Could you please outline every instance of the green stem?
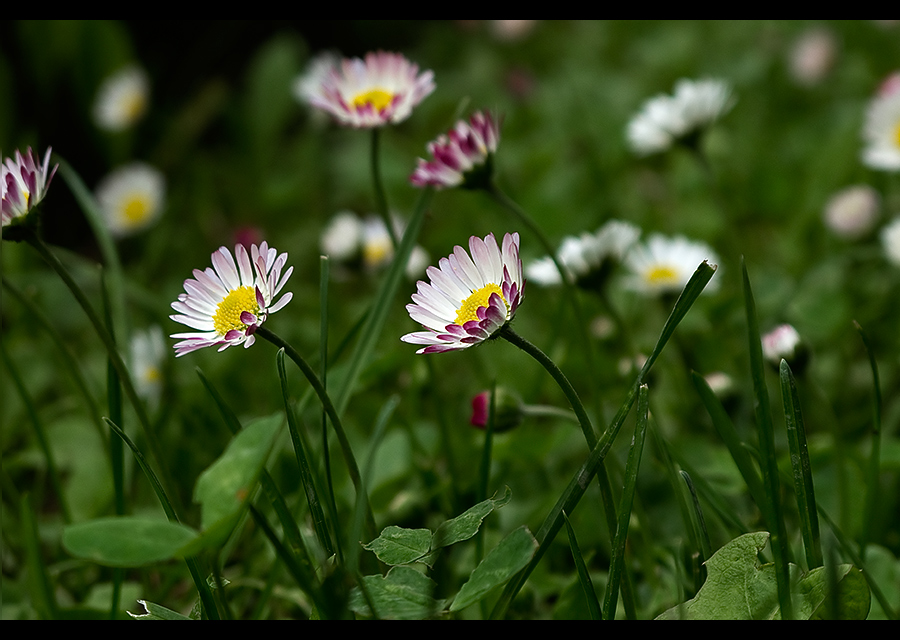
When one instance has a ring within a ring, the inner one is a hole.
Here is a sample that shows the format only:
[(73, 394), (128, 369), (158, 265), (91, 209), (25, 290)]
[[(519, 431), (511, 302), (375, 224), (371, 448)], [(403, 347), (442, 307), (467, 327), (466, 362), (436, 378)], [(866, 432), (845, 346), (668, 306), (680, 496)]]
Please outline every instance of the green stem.
[(399, 246), (399, 242), (391, 220), (385, 191), (383, 185), (380, 166), (380, 128), (376, 127), (372, 129), (371, 162), (372, 176), (377, 210), (387, 229), (396, 255)]
[[(298, 367), (307, 379), (320, 400), (326, 413), (331, 421), (339, 442), (351, 479), (357, 492), (362, 491), (362, 485), (359, 469), (339, 416), (331, 400), (314, 371), (296, 350), (281, 338), (263, 326), (259, 326), (256, 331), (256, 335), (265, 339), (278, 348), (284, 349), (285, 353)], [(371, 507), (369, 504), (367, 517), (370, 525), (374, 531), (374, 517), (371, 511)]]

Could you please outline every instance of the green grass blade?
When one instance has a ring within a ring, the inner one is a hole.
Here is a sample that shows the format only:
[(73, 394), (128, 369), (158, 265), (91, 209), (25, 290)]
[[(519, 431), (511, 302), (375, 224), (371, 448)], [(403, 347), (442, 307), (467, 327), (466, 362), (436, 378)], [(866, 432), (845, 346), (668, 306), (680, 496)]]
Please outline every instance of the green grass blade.
[(751, 458), (724, 408), (704, 378), (692, 370), (692, 380), (703, 404), (711, 418), (714, 427), (723, 441), (743, 478), (754, 501), (762, 509), (765, 503), (765, 493), (759, 475), (757, 466)]
[(860, 335), (867, 353), (873, 378), (873, 411), (872, 442), (867, 471), (867, 491), (865, 509), (860, 537), (860, 544), (861, 554), (865, 556), (865, 550), (871, 537), (871, 532), (875, 517), (875, 510), (879, 500), (879, 483), (880, 461), (882, 397), (878, 369), (874, 354), (866, 334), (858, 323), (854, 321), (855, 327)]
[(624, 571), (624, 554), (640, 463), (646, 435), (649, 409), (648, 400), (648, 388), (645, 383), (639, 389), (636, 427), (625, 470), (624, 487), (618, 514), (618, 519), (612, 552), (612, 558), (604, 603), (607, 621), (615, 619), (618, 598), (620, 578)]
[(589, 611), (592, 620), (601, 620), (603, 619), (601, 606), (597, 598), (595, 590), (581, 552), (573, 529), (567, 515), (563, 512), (565, 522), (571, 551), (576, 567), (578, 578), (584, 592)]
[(26, 493), (22, 497), (20, 505), (20, 514), (22, 530), (21, 535), (22, 544), (25, 548), (25, 561), (28, 568), (28, 584), (32, 602), (39, 618), (48, 620), (56, 618), (58, 609), (49, 575), (41, 554), (39, 531), (30, 495)]
[(370, 356), (385, 324), (389, 311), (393, 307), (395, 295), (403, 276), (410, 255), (416, 243), (424, 221), (424, 215), (433, 193), (432, 188), (426, 188), (421, 195), (389, 269), (381, 283), (372, 308), (361, 331), (359, 341), (354, 351), (341, 389), (336, 397), (335, 406), (339, 415), (344, 412), (363, 368)]
[(698, 267), (679, 297), (662, 331), (657, 343), (611, 423), (601, 437), (585, 462), (575, 475), (546, 518), (535, 536), (539, 546), (531, 561), (519, 574), (509, 581), (491, 613), (491, 618), (502, 618), (513, 599), (544, 554), (562, 525), (562, 512), (573, 513), (577, 505), (606, 456), (637, 397), (639, 387), (675, 329), (699, 296), (716, 270), (704, 261)]
[(793, 614), (789, 584), (788, 566), (790, 559), (784, 519), (781, 507), (779, 478), (774, 447), (774, 430), (768, 392), (765, 382), (765, 374), (760, 334), (755, 304), (745, 263), (742, 259), (743, 286), (747, 324), (751, 372), (756, 402), (756, 416), (763, 472), (763, 484), (766, 496), (764, 511), (771, 536), (770, 542), (775, 562), (778, 597), (783, 619), (793, 619)]
[(786, 360), (782, 359), (780, 366), (780, 377), (785, 419), (791, 456), (795, 492), (797, 500), (808, 571), (823, 566), (823, 560), (814, 489), (804, 424), (794, 376)]
[(680, 474), (691, 496), (691, 502), (693, 509), (693, 521), (696, 528), (696, 536), (699, 541), (701, 554), (699, 560), (702, 565), (711, 555), (711, 545), (705, 519), (699, 501), (698, 495), (691, 477), (687, 471), (681, 470)]
[(277, 366), (283, 400), (292, 442), (300, 473), (309, 506), (314, 528), (320, 543), (329, 557), (335, 553), (335, 548), (332, 542), (308, 460), (302, 438), (300, 436), (292, 408), (290, 403), (284, 361), (284, 349), (279, 349), (276, 356)]

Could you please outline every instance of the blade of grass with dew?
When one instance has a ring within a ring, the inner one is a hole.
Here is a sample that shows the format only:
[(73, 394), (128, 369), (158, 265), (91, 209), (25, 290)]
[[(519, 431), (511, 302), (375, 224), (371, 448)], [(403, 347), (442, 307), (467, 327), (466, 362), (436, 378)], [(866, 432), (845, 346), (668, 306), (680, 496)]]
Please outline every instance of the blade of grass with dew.
[(362, 369), (367, 362), (381, 333), (389, 311), (393, 305), (395, 295), (401, 281), (410, 255), (417, 240), (423, 224), (425, 212), (433, 194), (433, 189), (429, 187), (424, 190), (420, 196), (412, 217), (407, 227), (391, 265), (380, 285), (371, 311), (362, 330), (347, 371), (342, 388), (337, 395), (336, 408), (339, 415), (343, 413), (354, 390)]
[[(180, 521), (164, 489), (156, 475), (145, 459), (142, 453), (134, 443), (120, 427), (108, 418), (103, 419), (113, 431), (131, 450), (138, 464), (146, 476), (158, 498), (169, 521), (178, 523)], [(212, 619), (220, 619), (217, 607), (209, 586), (203, 575), (195, 558), (187, 557), (185, 561), (188, 567), (208, 617)]]
[(765, 502), (765, 493), (756, 467), (737, 433), (731, 420), (721, 403), (704, 378), (696, 372), (691, 371), (692, 380), (703, 404), (711, 418), (714, 427), (725, 444), (747, 486), (751, 496), (761, 510)]
[(491, 614), (492, 618), (502, 618), (510, 604), (548, 548), (562, 525), (562, 512), (573, 513), (577, 505), (612, 445), (627, 415), (636, 399), (639, 387), (643, 384), (643, 380), (665, 346), (675, 329), (699, 296), (715, 272), (715, 268), (705, 261), (700, 264), (677, 300), (672, 312), (666, 322), (655, 347), (646, 361), (613, 420), (600, 438), (586, 461), (576, 473), (546, 518), (535, 536), (539, 546), (530, 563), (507, 583)]
[(745, 261), (741, 261), (751, 372), (754, 388), (756, 417), (763, 471), (763, 482), (766, 498), (764, 510), (771, 538), (770, 543), (774, 558), (778, 597), (783, 620), (789, 620), (793, 618), (789, 579), (789, 565), (790, 557), (783, 513), (781, 507), (779, 478), (774, 443), (774, 430), (768, 392), (765, 382), (765, 375), (761, 341), (755, 305)]
[(807, 563), (807, 571), (823, 565), (823, 561), (813, 482), (804, 424), (794, 376), (786, 360), (782, 359), (780, 365), (780, 377), (785, 419), (789, 445), (794, 487), (797, 500), (801, 526), (801, 531)]
[(286, 415), (300, 475), (306, 495), (315, 531), (320, 543), (328, 556), (334, 555), (335, 548), (330, 535), (313, 478), (304, 446), (299, 434), (296, 422), (289, 398), (284, 361), (285, 349), (279, 349), (276, 358), (278, 372)]
[(604, 601), (605, 619), (614, 621), (618, 598), (620, 578), (624, 570), (624, 554), (641, 457), (646, 436), (649, 409), (648, 388), (645, 383), (639, 389), (636, 427), (626, 466), (623, 491), (619, 509), (608, 582)]
[(867, 471), (867, 491), (863, 521), (860, 537), (860, 553), (864, 558), (866, 548), (869, 542), (879, 496), (879, 485), (882, 397), (878, 369), (874, 354), (866, 334), (859, 323), (854, 320), (854, 325), (862, 340), (867, 353), (873, 380), (873, 409), (872, 442)]
[(601, 620), (603, 619), (601, 606), (599, 602), (591, 579), (576, 539), (575, 533), (568, 518), (567, 514), (563, 512), (565, 522), (571, 551), (574, 560), (579, 581), (584, 592), (587, 605), (592, 620)]

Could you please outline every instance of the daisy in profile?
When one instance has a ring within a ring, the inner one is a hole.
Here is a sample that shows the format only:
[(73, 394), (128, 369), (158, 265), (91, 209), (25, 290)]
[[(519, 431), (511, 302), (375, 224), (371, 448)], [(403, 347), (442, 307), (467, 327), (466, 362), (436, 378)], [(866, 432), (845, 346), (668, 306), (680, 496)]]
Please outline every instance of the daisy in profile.
[(24, 223), (30, 213), (44, 197), (58, 166), (57, 164), (49, 171), (51, 148), (47, 148), (41, 165), (36, 164), (30, 146), (24, 156), (16, 149), (15, 158), (4, 158), (0, 168), (0, 188), (2, 188), (2, 200), (0, 200), (0, 219), (3, 228)]
[(439, 353), (467, 348), (491, 338), (511, 321), (522, 299), (524, 283), (521, 260), (519, 256), (519, 235), (506, 233), (500, 248), (492, 233), (483, 239), (472, 236), (469, 241), (470, 254), (459, 246), (455, 246), (453, 253), (439, 261), (439, 268), (430, 265), (426, 271), (431, 283), (417, 282), (417, 293), (412, 295), (413, 303), (406, 307), (412, 319), (421, 324), (427, 330), (407, 334), (401, 337), (402, 341), (417, 345), (424, 345), (417, 353)]
[(666, 151), (676, 143), (694, 144), (699, 134), (733, 107), (734, 101), (729, 85), (723, 81), (714, 79), (694, 80), (681, 79), (676, 83), (674, 95), (660, 95), (647, 101), (629, 123), (627, 129), (627, 138), (634, 152), (641, 156)]
[(865, 147), (862, 153), (862, 162), (875, 170), (900, 171), (900, 90), (882, 90), (872, 101), (867, 109), (863, 133)]
[(154, 223), (162, 213), (165, 194), (165, 179), (160, 171), (144, 163), (133, 163), (117, 170), (105, 177), (97, 187), (96, 196), (110, 232), (117, 237), (124, 237), (145, 229)]
[(308, 86), (301, 91), (312, 105), (329, 113), (342, 124), (356, 128), (372, 128), (399, 123), (407, 119), (416, 106), (435, 89), (432, 70), (419, 73), (419, 68), (400, 54), (380, 51), (368, 53), (364, 60), (359, 58), (345, 59), (338, 65), (334, 65), (329, 68), (323, 65), (317, 88)]
[(165, 345), (162, 330), (159, 326), (155, 325), (148, 329), (135, 333), (131, 340), (131, 354), (130, 362), (136, 391), (147, 402), (150, 407), (155, 409), (158, 404), (162, 388), (162, 367), (165, 357)]
[(149, 79), (145, 71), (137, 66), (129, 66), (106, 78), (100, 87), (93, 108), (94, 123), (101, 129), (114, 132), (128, 129), (144, 116), (149, 103)]
[[(616, 264), (621, 263), (628, 251), (636, 242), (640, 234), (640, 229), (629, 223), (611, 219), (595, 233), (584, 233), (577, 237), (571, 236), (564, 238), (557, 255), (557, 259), (572, 282), (583, 288), (592, 289), (602, 286)], [(529, 281), (535, 281), (544, 286), (557, 286), (562, 284), (559, 272), (551, 258), (547, 256), (527, 266), (526, 271)]]
[(426, 146), (432, 158), (429, 162), (420, 158), (416, 169), (410, 178), (413, 185), (420, 187), (431, 185), (439, 189), (450, 187), (479, 188), (488, 186), (491, 177), (493, 155), (496, 151), (499, 141), (499, 124), (488, 111), (474, 113), (468, 121), (460, 120), (448, 134), (441, 135)]
[[(702, 262), (717, 263), (718, 259), (715, 253), (704, 243), (690, 241), (681, 235), (671, 238), (658, 234), (652, 234), (646, 243), (634, 246), (625, 259), (625, 263), (632, 273), (629, 282), (631, 288), (650, 295), (657, 295), (671, 293), (680, 293)], [(717, 284), (713, 281), (707, 289), (708, 291)]]
[(283, 308), (292, 298), (292, 293), (286, 292), (277, 302), (273, 302), (293, 271), (293, 266), (281, 274), (288, 257), (286, 253), (279, 254), (264, 241), (260, 246), (252, 245), (249, 253), (241, 244), (235, 247), (234, 255), (224, 246), (212, 254), (212, 268), (193, 270), (194, 278), (185, 280), (184, 291), (171, 306), (178, 313), (171, 315), (171, 319), (191, 327), (195, 332), (172, 334), (172, 338), (181, 339), (174, 347), (177, 357), (208, 346), (216, 346), (220, 352), (231, 346), (243, 345), (248, 349), (255, 341), (255, 332), (271, 314)]

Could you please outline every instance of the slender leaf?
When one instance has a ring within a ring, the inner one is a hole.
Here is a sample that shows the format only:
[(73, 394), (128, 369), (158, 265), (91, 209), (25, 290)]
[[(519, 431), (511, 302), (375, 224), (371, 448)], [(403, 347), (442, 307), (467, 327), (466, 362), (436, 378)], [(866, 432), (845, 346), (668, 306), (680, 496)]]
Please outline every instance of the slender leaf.
[(862, 530), (860, 536), (860, 547), (863, 555), (870, 539), (872, 528), (874, 524), (875, 512), (879, 499), (879, 480), (880, 462), (882, 397), (878, 369), (873, 350), (863, 329), (855, 320), (855, 326), (862, 340), (867, 353), (873, 380), (873, 410), (872, 441), (866, 476), (867, 491)]
[(20, 504), (20, 515), (22, 526), (21, 538), (25, 549), (25, 561), (28, 568), (28, 586), (32, 603), (39, 617), (48, 620), (57, 618), (58, 609), (51, 580), (41, 553), (40, 540), (37, 521), (31, 502), (31, 495), (26, 493), (22, 497)]
[(163, 520), (134, 516), (114, 516), (71, 525), (64, 529), (62, 541), (65, 548), (74, 556), (93, 561), (106, 566), (127, 568), (143, 566), (182, 557), (181, 550), (198, 537), (197, 532), (184, 525)]
[(578, 544), (575, 534), (568, 517), (564, 512), (564, 517), (571, 551), (576, 567), (578, 578), (585, 595), (585, 597), (592, 620), (603, 620), (601, 606), (599, 602), (591, 579)]
[(192, 620), (192, 618), (185, 616), (160, 605), (144, 600), (136, 601), (145, 608), (146, 613), (140, 614), (136, 614), (129, 611), (128, 615), (137, 620)]

